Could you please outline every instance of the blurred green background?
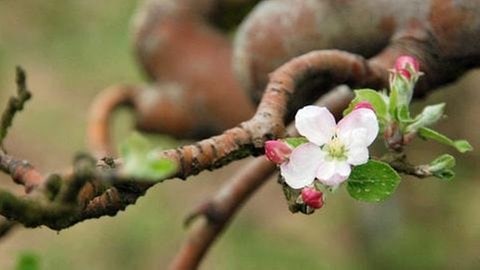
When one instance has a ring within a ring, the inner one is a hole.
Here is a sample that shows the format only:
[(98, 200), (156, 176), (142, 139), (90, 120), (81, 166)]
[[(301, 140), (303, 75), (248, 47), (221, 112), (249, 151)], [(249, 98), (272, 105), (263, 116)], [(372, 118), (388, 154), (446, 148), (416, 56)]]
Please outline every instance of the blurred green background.
[[(427, 162), (445, 151), (457, 157), (457, 178), (449, 183), (431, 179), (420, 180), (406, 177), (393, 197), (383, 204), (365, 204), (350, 199), (344, 190), (330, 197), (325, 208), (311, 216), (292, 215), (288, 212), (279, 187), (271, 180), (244, 208), (204, 261), (202, 269), (480, 269), (480, 168), (478, 151), (462, 155), (434, 143), (416, 143), (410, 149), (410, 157), (417, 162)], [(14, 155), (28, 159), (42, 171), (57, 171), (68, 166), (75, 152), (85, 148), (86, 112), (96, 93), (110, 85), (120, 83), (142, 83), (143, 79), (132, 55), (129, 36), (130, 20), (138, 1), (116, 0), (95, 1), (35, 0), (1, 0), (0, 5), (0, 106), (4, 106), (8, 96), (14, 93), (14, 66), (20, 64), (27, 70), (34, 98), (16, 120), (7, 142), (7, 147)], [(133, 206), (116, 216), (87, 221), (60, 232), (44, 229), (17, 229), (0, 242), (0, 269), (13, 269), (17, 258), (25, 252), (39, 256), (41, 269), (164, 269), (179, 247), (185, 235), (182, 222), (189, 209), (214, 193), (222, 182), (244, 162), (237, 162), (219, 171), (203, 173), (184, 182), (168, 181), (152, 189)], [(467, 138), (476, 149), (480, 149), (479, 109), (480, 97), (477, 89), (480, 82), (480, 72), (471, 72), (456, 83), (431, 95), (424, 103), (448, 101), (447, 112), (450, 116), (437, 127), (452, 138)], [(121, 112), (115, 121), (118, 138), (131, 129), (131, 118), (127, 112)], [(20, 191), (6, 176), (0, 175), (0, 187)]]

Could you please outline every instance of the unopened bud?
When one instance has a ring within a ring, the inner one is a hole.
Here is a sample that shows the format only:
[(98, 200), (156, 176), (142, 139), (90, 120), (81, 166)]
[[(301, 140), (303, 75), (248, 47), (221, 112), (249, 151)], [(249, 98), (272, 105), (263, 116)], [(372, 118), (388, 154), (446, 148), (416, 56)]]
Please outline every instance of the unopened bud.
[(420, 65), (418, 61), (413, 57), (406, 55), (402, 55), (396, 59), (394, 67), (395, 72), (396, 72), (407, 79), (411, 78), (413, 74), (411, 73), (413, 72), (418, 74), (420, 70)]
[(375, 111), (373, 107), (370, 102), (366, 101), (361, 101), (355, 105), (354, 110), (358, 109), (363, 108), (369, 109), (375, 112)]
[(301, 193), (301, 197), (304, 203), (310, 207), (316, 209), (318, 209), (322, 207), (324, 203), (323, 198), (323, 192), (319, 191), (312, 187), (307, 187), (303, 189)]
[(286, 143), (281, 140), (270, 140), (265, 142), (265, 154), (268, 160), (269, 160), (277, 164), (279, 164), (283, 163), (287, 160), (290, 155), (292, 151), (291, 147)]

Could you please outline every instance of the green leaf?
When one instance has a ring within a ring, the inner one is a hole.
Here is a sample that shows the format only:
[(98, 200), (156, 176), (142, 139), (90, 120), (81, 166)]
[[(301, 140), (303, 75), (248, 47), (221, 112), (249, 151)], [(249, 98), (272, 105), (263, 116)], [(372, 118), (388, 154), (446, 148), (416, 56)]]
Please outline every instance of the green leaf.
[(396, 116), (395, 118), (402, 124), (408, 124), (413, 122), (413, 119), (411, 118), (409, 109), (407, 105), (399, 105), (397, 108), (396, 112)]
[(36, 270), (40, 269), (39, 264), (39, 256), (34, 253), (28, 252), (26, 252), (21, 254), (17, 261), (17, 263), (15, 269), (18, 270)]
[(413, 93), (414, 82), (407, 79), (397, 74), (391, 78), (390, 82), (389, 105), (389, 114), (402, 125), (410, 123), (414, 119), (411, 119), (410, 114), (409, 108)]
[(295, 148), (303, 144), (308, 142), (308, 140), (304, 137), (290, 137), (292, 138), (287, 138), (283, 139), (287, 144), (294, 148)]
[(378, 202), (386, 199), (395, 191), (400, 181), (400, 177), (396, 171), (389, 165), (383, 162), (371, 160), (365, 164), (354, 167), (347, 182), (347, 190), (352, 197), (358, 200), (369, 202)]
[(455, 159), (453, 156), (446, 154), (443, 155), (437, 158), (430, 163), (428, 168), (431, 173), (436, 177), (442, 180), (446, 180), (448, 181), (453, 179), (455, 175), (455, 174), (452, 169), (453, 168), (455, 167)]
[(473, 149), (473, 148), (468, 141), (464, 140), (458, 140), (454, 141), (442, 134), (436, 131), (429, 128), (423, 127), (418, 129), (418, 135), (422, 138), (427, 139), (431, 139), (443, 144), (451, 146), (458, 150), (459, 152), (463, 153), (474, 150)]
[(391, 87), (391, 89), (389, 95), (389, 113), (391, 116), (396, 118), (396, 114), (398, 103), (398, 93), (395, 87)]
[(439, 104), (428, 106), (426, 106), (423, 110), (415, 119), (413, 123), (408, 126), (407, 125), (406, 132), (416, 132), (419, 128), (433, 125), (437, 122), (443, 117), (444, 113), (445, 103), (441, 103)]
[(447, 181), (451, 181), (455, 176), (455, 172), (452, 170), (447, 169), (445, 170), (441, 170), (443, 171), (433, 173), (434, 176), (442, 180)]
[(122, 143), (120, 150), (124, 163), (123, 168), (123, 172), (132, 177), (143, 180), (152, 181), (161, 181), (167, 177), (172, 175), (176, 170), (176, 164), (171, 160), (164, 158), (160, 158), (156, 156), (152, 146), (149, 141), (137, 133), (134, 133)]
[(387, 110), (386, 96), (383, 94), (371, 89), (362, 89), (354, 91), (355, 97), (351, 102), (348, 107), (343, 113), (345, 115), (351, 112), (358, 103), (363, 101), (367, 101), (371, 104), (375, 111), (377, 116), (382, 119), (388, 119)]
[(434, 160), (429, 164), (429, 170), (433, 172), (433, 171), (437, 171), (445, 169), (451, 169), (454, 167), (455, 167), (456, 162), (454, 157), (450, 155), (446, 154), (440, 156)]
[(474, 150), (473, 149), (473, 148), (469, 142), (465, 140), (455, 140), (457, 141), (453, 141), (454, 146), (459, 152), (463, 153)]
[(395, 102), (390, 103), (390, 106), (394, 105), (394, 109), (399, 106), (406, 106), (408, 107), (411, 101), (413, 94), (414, 82), (407, 79), (402, 76), (394, 76), (391, 86), (391, 94), (390, 92), (391, 97), (394, 96), (395, 100), (390, 100)]

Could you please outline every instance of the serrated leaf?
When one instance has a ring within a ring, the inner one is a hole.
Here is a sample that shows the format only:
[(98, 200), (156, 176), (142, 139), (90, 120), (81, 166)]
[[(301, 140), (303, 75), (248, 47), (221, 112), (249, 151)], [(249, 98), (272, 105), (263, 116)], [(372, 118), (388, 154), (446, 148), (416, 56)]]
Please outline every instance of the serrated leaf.
[(464, 140), (459, 140), (453, 141), (453, 140), (438, 132), (429, 128), (423, 127), (418, 129), (418, 134), (421, 138), (434, 140), (443, 144), (451, 146), (458, 150), (459, 152), (463, 153), (474, 150), (473, 149), (473, 148), (468, 141)]
[(303, 144), (308, 142), (308, 140), (304, 137), (289, 137), (291, 138), (287, 138), (283, 139), (287, 144), (294, 148), (295, 148)]
[(153, 148), (149, 141), (137, 133), (135, 133), (122, 143), (120, 150), (122, 157), (124, 161), (123, 168), (124, 173), (137, 179), (140, 179), (146, 181), (160, 181), (176, 172), (176, 164), (171, 160), (157, 157), (152, 150)]
[(367, 101), (371, 104), (374, 109), (377, 116), (382, 119), (388, 119), (387, 110), (388, 112), (387, 104), (385, 100), (386, 98), (383, 93), (380, 93), (374, 90), (370, 89), (360, 89), (354, 91), (355, 97), (351, 102), (348, 107), (343, 113), (345, 115), (351, 112), (358, 103), (363, 101)]
[(383, 162), (371, 160), (365, 164), (354, 167), (347, 182), (347, 190), (352, 197), (358, 200), (369, 202), (378, 202), (386, 199), (395, 191), (400, 181), (400, 177), (396, 171), (389, 165)]

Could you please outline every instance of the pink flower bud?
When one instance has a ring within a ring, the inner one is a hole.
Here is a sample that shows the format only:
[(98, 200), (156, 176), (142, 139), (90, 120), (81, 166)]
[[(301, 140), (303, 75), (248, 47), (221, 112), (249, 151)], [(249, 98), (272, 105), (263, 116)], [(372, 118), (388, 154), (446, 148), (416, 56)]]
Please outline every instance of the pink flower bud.
[(396, 59), (394, 67), (395, 72), (408, 79), (410, 79), (413, 74), (411, 74), (412, 71), (416, 73), (418, 73), (420, 69), (420, 65), (418, 61), (413, 57), (406, 55), (402, 55)]
[(372, 110), (374, 113), (375, 111), (373, 107), (370, 102), (366, 101), (361, 101), (355, 105), (354, 110), (362, 108), (364, 108)]
[(301, 195), (303, 202), (307, 205), (315, 209), (320, 209), (323, 205), (324, 204), (323, 197), (323, 193), (319, 191), (312, 187), (307, 187), (302, 190)]
[(279, 164), (283, 163), (287, 160), (290, 155), (292, 151), (291, 147), (286, 143), (281, 140), (270, 140), (265, 142), (265, 154), (268, 160), (269, 160), (277, 164)]

